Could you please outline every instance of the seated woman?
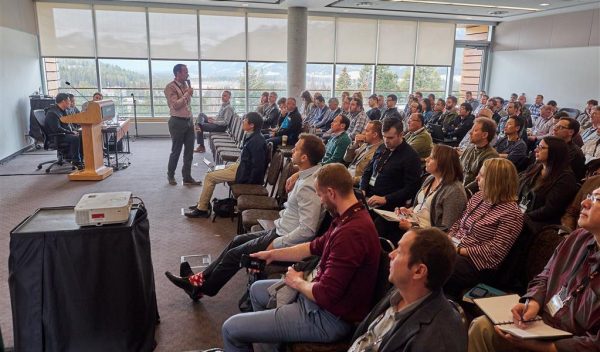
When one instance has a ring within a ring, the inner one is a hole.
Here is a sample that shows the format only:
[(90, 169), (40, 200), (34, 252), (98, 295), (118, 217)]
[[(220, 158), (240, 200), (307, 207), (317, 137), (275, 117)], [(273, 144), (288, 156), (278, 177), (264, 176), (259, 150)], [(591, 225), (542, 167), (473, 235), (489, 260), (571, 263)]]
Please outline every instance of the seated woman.
[(518, 178), (514, 164), (507, 159), (497, 158), (492, 158), (485, 161), (478, 174), (477, 181), (480, 191), (473, 195), (459, 220), (455, 222), (448, 234), (456, 245), (458, 255), (454, 271), (444, 288), (447, 297), (456, 300), (460, 299), (463, 290), (471, 287), (478, 283), (483, 276), (496, 270), (504, 260), (521, 231), (523, 223), (523, 216), (516, 202), (517, 198)]
[(430, 156), (426, 160), (426, 170), (430, 175), (424, 182), (420, 190), (415, 197), (412, 208), (397, 208), (396, 212), (402, 218), (399, 223), (399, 228), (404, 232), (415, 225), (422, 228), (436, 227), (446, 232), (456, 221), (466, 207), (467, 197), (462, 183), (463, 177), (462, 169), (457, 152), (451, 147), (439, 144), (434, 146)]
[(552, 136), (547, 136), (542, 139), (535, 150), (535, 156), (536, 162), (521, 175), (518, 195), (519, 205), (534, 233), (539, 231), (543, 226), (553, 224), (560, 224), (561, 217), (577, 192), (578, 188), (576, 179), (570, 167), (569, 158), (569, 153), (567, 145), (562, 139)]

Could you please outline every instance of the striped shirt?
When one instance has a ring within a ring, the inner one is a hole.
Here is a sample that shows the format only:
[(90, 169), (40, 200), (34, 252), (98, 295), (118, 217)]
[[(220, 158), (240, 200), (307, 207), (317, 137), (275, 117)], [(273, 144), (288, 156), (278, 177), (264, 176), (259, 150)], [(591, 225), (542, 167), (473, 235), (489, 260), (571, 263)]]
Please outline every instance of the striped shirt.
[(470, 258), (478, 270), (491, 269), (497, 269), (505, 258), (521, 231), (523, 224), (523, 216), (516, 202), (512, 202), (493, 204), (483, 198), (483, 192), (480, 191), (473, 195), (461, 217), (454, 224), (448, 234), (460, 241), (459, 248), (465, 248)]

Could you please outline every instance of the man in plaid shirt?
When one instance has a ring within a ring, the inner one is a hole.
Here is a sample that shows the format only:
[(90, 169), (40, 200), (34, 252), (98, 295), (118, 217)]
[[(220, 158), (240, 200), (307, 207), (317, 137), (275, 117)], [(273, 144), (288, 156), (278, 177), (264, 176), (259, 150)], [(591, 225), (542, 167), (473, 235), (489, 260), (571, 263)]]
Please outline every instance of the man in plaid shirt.
[(540, 116), (540, 112), (541, 108), (544, 104), (543, 101), (544, 97), (541, 94), (536, 96), (535, 103), (530, 106), (529, 109), (531, 113), (532, 118), (535, 119)]

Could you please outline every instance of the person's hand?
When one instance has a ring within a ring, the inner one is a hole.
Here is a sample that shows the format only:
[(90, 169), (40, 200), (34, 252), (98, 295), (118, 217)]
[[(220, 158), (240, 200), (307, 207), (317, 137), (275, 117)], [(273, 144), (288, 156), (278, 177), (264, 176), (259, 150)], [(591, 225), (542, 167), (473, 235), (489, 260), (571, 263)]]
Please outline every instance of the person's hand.
[(414, 213), (413, 212), (412, 209), (404, 207), (400, 207), (395, 209), (395, 213), (398, 215), (409, 216)]
[(297, 271), (291, 266), (290, 266), (285, 276), (284, 281), (288, 286), (294, 289), (298, 289), (300, 283), (304, 281), (304, 276), (302, 271)]
[(194, 89), (192, 87), (188, 87), (186, 90), (186, 93), (189, 94), (187, 95), (191, 97), (193, 95)]
[(464, 151), (464, 150), (458, 147), (453, 148), (456, 150), (460, 158), (461, 155), (462, 157), (462, 155)]
[(291, 192), (293, 188), (299, 177), (299, 173), (295, 173), (291, 175), (286, 181), (285, 189), (287, 193)]
[(407, 219), (400, 219), (399, 222), (399, 228), (406, 231), (410, 229), (412, 227), (412, 223)]
[(517, 337), (511, 335), (500, 330), (498, 326), (494, 326), (495, 332), (512, 345), (517, 349), (521, 350), (536, 351), (557, 351), (556, 346), (551, 342), (532, 339), (521, 339)]
[[(264, 260), (266, 264), (270, 264), (273, 260), (272, 256), (274, 250), (264, 250), (266, 251), (261, 251), (253, 253), (252, 252), (249, 256), (253, 258)], [(271, 244), (268, 246), (272, 246), (272, 242)]]
[(200, 126), (198, 125), (194, 125), (194, 131), (197, 132), (201, 132), (202, 130)]
[(372, 207), (376, 207), (385, 205), (387, 202), (386, 198), (384, 197), (373, 195), (375, 196), (371, 196), (367, 201), (367, 204)]
[(526, 309), (525, 304), (521, 303), (514, 306), (511, 310), (513, 316), (513, 320), (514, 324), (522, 328), (525, 328), (527, 323), (524, 322), (534, 319), (537, 316), (540, 309), (539, 303), (532, 299), (530, 299)]
[(215, 119), (211, 117), (208, 117), (208, 122), (210, 123), (214, 123)]

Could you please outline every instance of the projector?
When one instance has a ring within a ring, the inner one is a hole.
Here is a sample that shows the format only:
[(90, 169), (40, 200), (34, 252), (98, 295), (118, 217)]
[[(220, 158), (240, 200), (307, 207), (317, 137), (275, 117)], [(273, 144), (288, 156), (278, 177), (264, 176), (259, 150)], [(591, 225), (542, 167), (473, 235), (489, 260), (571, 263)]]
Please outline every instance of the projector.
[(124, 223), (128, 221), (129, 216), (132, 204), (132, 192), (107, 192), (105, 193), (93, 193), (85, 194), (80, 200), (75, 207), (76, 223), (80, 226), (99, 226), (107, 224), (111, 224)]

